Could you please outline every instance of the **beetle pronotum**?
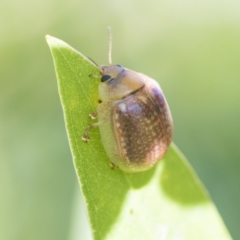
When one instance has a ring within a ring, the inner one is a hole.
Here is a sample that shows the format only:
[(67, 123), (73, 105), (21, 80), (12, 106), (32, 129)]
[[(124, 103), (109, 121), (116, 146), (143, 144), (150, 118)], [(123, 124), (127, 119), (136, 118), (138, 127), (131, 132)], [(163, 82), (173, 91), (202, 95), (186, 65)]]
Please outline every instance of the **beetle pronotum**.
[(173, 124), (170, 110), (159, 84), (151, 78), (141, 73), (136, 72), (118, 65), (112, 65), (111, 51), (112, 47), (111, 35), (110, 33), (109, 50), (109, 66), (103, 66), (99, 67), (101, 78), (101, 82), (99, 85), (99, 94), (101, 101), (95, 113), (89, 115), (92, 118), (98, 117), (98, 122), (94, 123), (87, 127), (82, 139), (88, 142), (89, 138), (88, 132), (91, 128), (99, 126), (101, 138), (106, 152), (113, 166), (117, 166), (122, 170), (128, 172), (135, 172), (147, 170), (163, 157), (171, 143), (173, 131)]

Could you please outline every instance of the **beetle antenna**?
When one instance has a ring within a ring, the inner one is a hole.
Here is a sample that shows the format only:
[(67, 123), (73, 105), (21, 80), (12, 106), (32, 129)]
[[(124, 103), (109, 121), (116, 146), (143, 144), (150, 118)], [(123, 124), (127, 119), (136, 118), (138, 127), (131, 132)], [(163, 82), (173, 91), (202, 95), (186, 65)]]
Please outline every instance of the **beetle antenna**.
[(111, 27), (108, 27), (108, 30), (109, 44), (108, 59), (110, 65), (112, 65), (112, 34)]
[(89, 61), (90, 60), (96, 67), (101, 68), (99, 66), (94, 60), (89, 57), (87, 57)]

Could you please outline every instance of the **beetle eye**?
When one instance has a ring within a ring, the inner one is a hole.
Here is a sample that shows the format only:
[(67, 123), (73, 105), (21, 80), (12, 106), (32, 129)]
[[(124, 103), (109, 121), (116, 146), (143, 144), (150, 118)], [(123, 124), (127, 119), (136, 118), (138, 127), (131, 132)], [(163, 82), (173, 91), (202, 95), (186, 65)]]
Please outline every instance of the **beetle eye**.
[(103, 75), (101, 79), (101, 82), (104, 82), (111, 78), (111, 76), (109, 75)]

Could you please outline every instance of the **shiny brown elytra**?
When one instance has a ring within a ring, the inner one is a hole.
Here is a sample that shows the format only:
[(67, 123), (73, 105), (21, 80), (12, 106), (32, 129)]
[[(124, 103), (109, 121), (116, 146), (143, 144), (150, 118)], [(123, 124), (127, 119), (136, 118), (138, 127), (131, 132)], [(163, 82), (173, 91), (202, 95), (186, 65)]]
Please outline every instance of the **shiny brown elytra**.
[(164, 156), (172, 140), (173, 126), (171, 114), (167, 103), (159, 84), (154, 80), (145, 75), (125, 68), (119, 65), (109, 65), (100, 68), (101, 78), (101, 82), (99, 85), (99, 93), (101, 101), (96, 112), (89, 115), (93, 118), (98, 117), (98, 122), (90, 125), (86, 130), (83, 136), (83, 140), (88, 141), (89, 139), (88, 132), (92, 127), (99, 126), (101, 138), (106, 152), (112, 164), (127, 172), (137, 172), (146, 170), (150, 168)]

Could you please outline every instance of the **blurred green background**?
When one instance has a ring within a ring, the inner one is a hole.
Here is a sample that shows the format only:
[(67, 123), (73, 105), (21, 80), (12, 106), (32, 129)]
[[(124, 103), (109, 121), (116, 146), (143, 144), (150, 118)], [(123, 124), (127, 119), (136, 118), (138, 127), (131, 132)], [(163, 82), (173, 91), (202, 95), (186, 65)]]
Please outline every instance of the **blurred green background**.
[(51, 55), (44, 38), (48, 34), (62, 39), (100, 64), (106, 64), (108, 47), (107, 26), (111, 26), (113, 33), (113, 62), (144, 73), (159, 80), (170, 105), (175, 125), (174, 141), (187, 157), (209, 192), (230, 232), (234, 239), (240, 239), (239, 225), (240, 221), (240, 132), (238, 127), (240, 122), (240, 1), (202, 1), (165, 1), (153, 0), (142, 2), (136, 0), (80, 1), (75, 0), (63, 1), (20, 1), (14, 0), (0, 2), (0, 97), (0, 151), (1, 155), (0, 170), (0, 239), (13, 240), (32, 239), (36, 240), (56, 239), (61, 240), (88, 239), (90, 235), (86, 226), (85, 211), (79, 191), (65, 130)]

